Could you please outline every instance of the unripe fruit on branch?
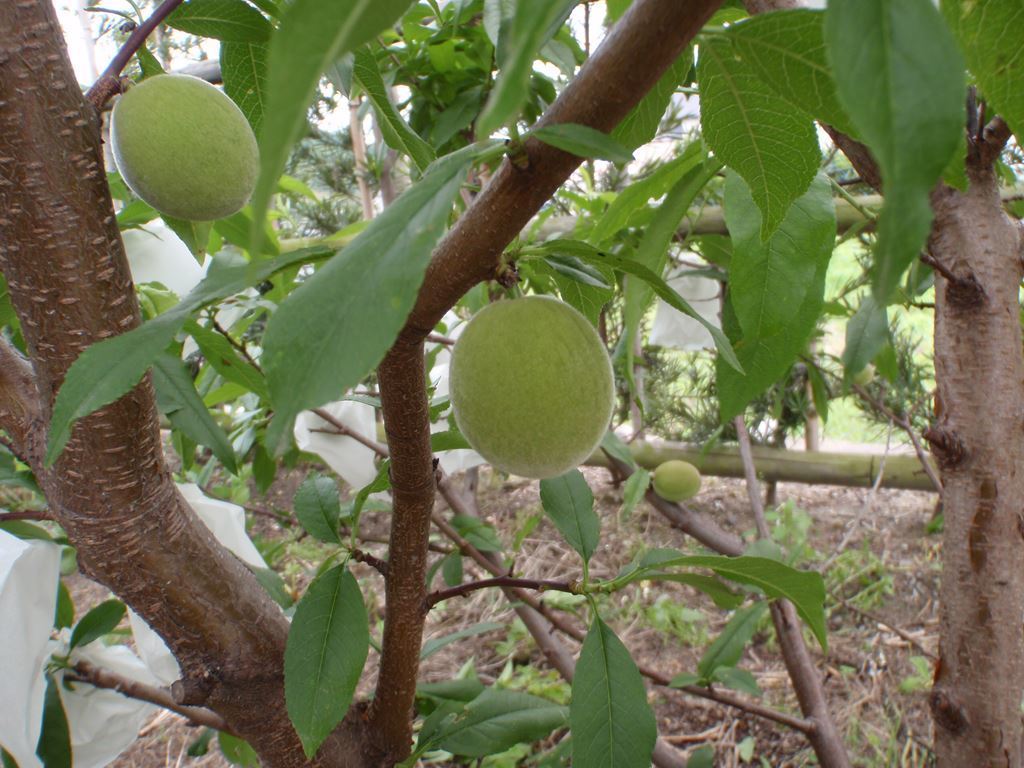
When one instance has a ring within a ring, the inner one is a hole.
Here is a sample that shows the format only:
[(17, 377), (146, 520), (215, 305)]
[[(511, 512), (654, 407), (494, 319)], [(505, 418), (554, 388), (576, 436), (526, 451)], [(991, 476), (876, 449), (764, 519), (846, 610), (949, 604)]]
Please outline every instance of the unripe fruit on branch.
[(232, 215), (244, 207), (252, 192), (259, 172), (259, 157), (256, 139), (245, 116), (226, 94), (201, 79), (184, 75), (158, 75), (130, 88), (116, 103), (111, 118), (111, 142), (113, 155), (122, 177), (135, 194), (158, 211), (169, 216), (194, 221), (209, 221)]
[(552, 478), (577, 467), (597, 448), (609, 425), (614, 401), (613, 377), (609, 357), (595, 329), (577, 310), (554, 298), (535, 296), (492, 303), (475, 314), (453, 348), (450, 381), (451, 400), (457, 425), (471, 446), (496, 468), (511, 474), (534, 478)]
[(701, 475), (695, 466), (682, 460), (671, 460), (658, 465), (653, 475), (653, 488), (660, 497), (672, 502), (679, 502), (696, 496), (700, 489), (701, 483)]

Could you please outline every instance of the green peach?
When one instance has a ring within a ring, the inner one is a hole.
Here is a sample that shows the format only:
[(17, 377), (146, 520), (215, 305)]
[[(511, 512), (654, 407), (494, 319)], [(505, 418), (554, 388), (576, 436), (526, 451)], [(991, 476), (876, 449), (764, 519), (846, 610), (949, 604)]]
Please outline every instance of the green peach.
[(659, 496), (669, 501), (676, 502), (691, 498), (699, 492), (701, 485), (701, 475), (695, 466), (682, 460), (669, 460), (659, 465), (655, 470), (653, 476), (653, 488)]
[(614, 381), (609, 357), (594, 327), (576, 310), (555, 298), (535, 296), (492, 303), (475, 314), (453, 348), (450, 376), (450, 395), (457, 425), (471, 446), (498, 470), (525, 477), (544, 478), (556, 477), (579, 465), (596, 449), (609, 426), (614, 400)]
[(245, 116), (226, 94), (203, 80), (185, 75), (157, 75), (130, 88), (116, 103), (111, 118), (111, 143), (114, 159), (123, 178), (136, 195), (160, 212), (172, 217), (194, 221), (209, 221), (233, 215), (246, 204), (254, 188), (259, 168), (259, 157), (256, 139)]

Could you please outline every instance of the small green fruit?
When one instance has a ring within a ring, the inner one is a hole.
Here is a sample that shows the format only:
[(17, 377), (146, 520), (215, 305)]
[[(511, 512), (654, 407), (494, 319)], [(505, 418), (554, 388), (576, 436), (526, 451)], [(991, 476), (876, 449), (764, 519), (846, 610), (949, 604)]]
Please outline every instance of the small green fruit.
[(209, 221), (233, 215), (246, 204), (254, 188), (259, 168), (259, 157), (256, 139), (244, 115), (227, 95), (203, 80), (185, 75), (158, 75), (130, 88), (116, 103), (111, 118), (111, 143), (114, 159), (123, 178), (136, 195), (157, 210), (169, 216), (192, 221)]
[(852, 378), (852, 383), (863, 388), (874, 380), (876, 372), (874, 365), (869, 362), (867, 365), (855, 374)]
[(458, 427), (472, 447), (498, 470), (525, 477), (548, 478), (563, 474), (583, 462), (599, 444), (608, 427), (614, 402), (613, 376), (609, 357), (594, 327), (575, 309), (554, 298), (535, 296), (490, 304), (475, 314), (453, 348), (450, 377), (451, 402)]
[(701, 485), (701, 475), (695, 466), (682, 460), (671, 460), (658, 465), (653, 475), (653, 486), (656, 493), (661, 497), (669, 501), (676, 502), (691, 498), (699, 492)]

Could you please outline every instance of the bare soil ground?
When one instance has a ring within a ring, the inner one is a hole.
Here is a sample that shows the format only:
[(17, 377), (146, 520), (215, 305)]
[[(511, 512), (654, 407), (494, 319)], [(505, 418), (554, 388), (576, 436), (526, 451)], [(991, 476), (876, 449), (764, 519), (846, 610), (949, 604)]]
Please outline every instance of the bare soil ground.
[[(833, 712), (846, 738), (855, 766), (930, 766), (930, 724), (925, 697), (931, 669), (927, 657), (937, 646), (938, 536), (926, 534), (936, 496), (917, 492), (780, 485), (777, 499), (803, 511), (788, 518), (807, 523), (805, 565), (823, 572), (829, 592), (829, 648), (826, 654), (812, 644)], [(450, 679), (471, 659), (483, 682), (495, 681), (559, 699), (569, 692), (519, 623), (501, 592), (490, 590), (440, 604), (429, 616), (426, 639), (441, 637), (482, 622), (496, 622), (505, 627), (453, 643), (424, 661), (420, 678), (431, 681)], [(694, 671), (703, 649), (729, 618), (705, 596), (684, 585), (659, 583), (635, 586), (602, 601), (602, 613), (641, 664), (668, 675)], [(715, 748), (715, 766), (801, 766), (817, 764), (802, 735), (756, 717), (667, 688), (651, 686), (650, 693), (662, 736), (685, 753), (708, 744)], [(626, 520), (619, 517), (623, 489), (612, 484), (606, 471), (587, 469), (602, 520), (602, 542), (590, 566), (594, 578), (611, 577), (643, 547), (673, 547), (697, 552), (697, 547), (644, 502)], [(191, 758), (186, 751), (201, 731), (165, 712), (145, 726), (138, 741), (113, 764), (119, 768), (143, 768), (228, 765), (213, 741), (206, 755)], [(478, 494), (480, 515), (495, 527), (509, 552), (521, 525), (540, 511), (537, 482), (507, 481), (484, 472)], [(579, 561), (548, 522), (541, 520), (513, 554), (516, 575), (567, 580), (579, 577)], [(282, 528), (270, 516), (258, 512), (252, 516), (252, 532), (257, 541), (282, 544), (275, 566), (298, 595), (323, 551), (295, 528)], [(795, 714), (800, 713), (767, 621), (740, 664), (755, 675), (763, 692), (762, 703)], [(731, 531), (749, 534), (752, 522), (742, 481), (706, 478), (704, 490), (691, 505)], [(282, 475), (266, 496), (252, 496), (250, 508), (285, 510), (306, 469)], [(380, 633), (383, 590), (381, 577), (367, 566), (355, 566), (371, 613), (371, 630)], [(365, 549), (382, 556), (388, 523), (388, 513), (372, 512), (364, 517)], [(98, 601), (106, 595), (77, 576), (73, 587), (77, 601)], [(371, 651), (360, 694), (372, 693), (376, 655)], [(584, 629), (585, 609), (568, 605), (570, 622)], [(466, 558), (465, 580), (485, 575)], [(553, 605), (565, 606), (564, 596), (547, 593)], [(579, 644), (561, 637), (574, 652)], [(438, 573), (431, 587), (444, 586)]]

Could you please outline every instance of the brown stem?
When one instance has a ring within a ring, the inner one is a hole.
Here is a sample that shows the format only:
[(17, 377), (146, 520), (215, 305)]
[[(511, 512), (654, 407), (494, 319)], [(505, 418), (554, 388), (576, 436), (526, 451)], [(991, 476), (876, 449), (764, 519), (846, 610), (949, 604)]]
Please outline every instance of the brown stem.
[(438, 590), (428, 595), (426, 599), (426, 604), (429, 608), (444, 600), (467, 595), (478, 590), (495, 587), (510, 587), (543, 591), (559, 591), (574, 594), (580, 594), (579, 586), (573, 583), (551, 580), (541, 580), (508, 576), (496, 576), (496, 577), (472, 582), (468, 582), (442, 590)]
[(100, 111), (108, 100), (121, 91), (119, 79), (120, 74), (131, 58), (144, 44), (148, 37), (184, 0), (164, 0), (151, 16), (134, 29), (126, 41), (99, 78), (86, 93), (86, 98), (95, 110)]
[(245, 345), (234, 339), (227, 329), (223, 328), (214, 316), (212, 319), (212, 325), (214, 329), (224, 337), (233, 348), (241, 354), (243, 358), (259, 371), (263, 371), (258, 362), (252, 358)]
[(907, 416), (899, 415), (894, 412), (881, 401), (870, 394), (864, 387), (854, 384), (853, 389), (858, 395), (874, 409), (902, 429), (909, 438), (926, 474), (939, 494), (942, 490), (942, 483), (934, 467), (929, 460), (917, 433)]
[(41, 419), (41, 408), (35, 382), (35, 377), (30, 363), (4, 337), (0, 335), (0, 429), (6, 431), (10, 438), (10, 450), (21, 459), (26, 455), (28, 438), (34, 426), (38, 426)]
[(54, 521), (53, 515), (46, 510), (40, 511), (10, 511), (0, 510), (0, 522), (21, 520), (24, 521)]
[(374, 216), (373, 195), (369, 185), (366, 146), (362, 123), (359, 117), (360, 99), (354, 99), (349, 101), (350, 123), (350, 135), (355, 165), (355, 173), (359, 190), (364, 220), (371, 220)]
[[(823, 768), (849, 768), (850, 762), (841, 736), (831, 716), (820, 678), (803, 638), (800, 622), (792, 603), (782, 599), (771, 602), (770, 610), (783, 658), (804, 716), (815, 723), (815, 728), (807, 736)], [(738, 434), (741, 455), (744, 463), (747, 491), (759, 536), (766, 539), (770, 536), (752, 455), (749, 436), (742, 415), (733, 420)]]
[(174, 712), (186, 718), (194, 725), (208, 727), (237, 736), (228, 725), (223, 718), (208, 709), (181, 705), (175, 701), (171, 693), (166, 689), (148, 685), (96, 666), (86, 661), (78, 661), (72, 669), (73, 674), (65, 675), (65, 680), (89, 684), (97, 688), (113, 690), (127, 697), (150, 703)]

